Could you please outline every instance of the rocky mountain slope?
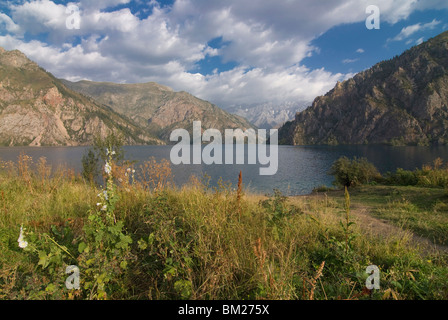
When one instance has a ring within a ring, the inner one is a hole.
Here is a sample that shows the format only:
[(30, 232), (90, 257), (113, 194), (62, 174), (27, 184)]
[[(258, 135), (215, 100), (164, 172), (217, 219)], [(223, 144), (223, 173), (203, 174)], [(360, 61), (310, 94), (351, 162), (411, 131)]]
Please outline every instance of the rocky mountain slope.
[(338, 84), (326, 95), (316, 98), (311, 106), (302, 112), (296, 114), (295, 119), (283, 125), (279, 132), (279, 143), (297, 145), (324, 144), (381, 144), (404, 145), (428, 145), (433, 144), (444, 145), (448, 143), (448, 31), (418, 46), (411, 48), (398, 57), (380, 63), (348, 80)]
[(193, 121), (201, 121), (203, 129), (215, 128), (222, 132), (226, 129), (234, 129), (239, 128), (244, 130), (253, 127), (248, 121), (241, 117), (229, 113), (210, 103), (185, 92), (175, 92), (171, 88), (155, 83), (131, 84), (122, 84), (84, 81), (76, 82), (70, 82), (66, 80), (62, 80), (66, 86), (74, 90), (92, 98), (101, 103), (108, 106), (117, 112), (130, 118), (154, 135), (168, 143), (172, 131), (177, 128), (184, 128), (191, 132)]
[(67, 145), (71, 146), (91, 144), (94, 135), (98, 134), (104, 137), (111, 131), (123, 134), (127, 144), (161, 144), (161, 141), (149, 135), (131, 120), (118, 114), (110, 109), (97, 103), (90, 99), (65, 87), (60, 81), (27, 58), (24, 54), (17, 50), (9, 51), (0, 48), (0, 145), (9, 146), (48, 146)]

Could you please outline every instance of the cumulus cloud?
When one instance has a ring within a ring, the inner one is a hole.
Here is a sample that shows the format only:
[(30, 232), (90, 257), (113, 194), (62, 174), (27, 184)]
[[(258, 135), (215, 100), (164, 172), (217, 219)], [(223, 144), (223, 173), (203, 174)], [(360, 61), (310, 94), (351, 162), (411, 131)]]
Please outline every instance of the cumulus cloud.
[[(325, 0), (319, 1), (311, 0), (291, 1), (253, 0), (249, 1), (233, 0), (220, 1), (200, 0), (177, 0), (170, 6), (161, 6), (157, 1), (117, 0), (80, 0), (72, 2), (80, 8), (81, 26), (79, 30), (66, 28), (66, 6), (51, 0), (20, 0), (9, 5), (10, 15), (0, 13), (0, 26), (4, 25), (7, 33), (0, 36), (0, 45), (8, 49), (18, 49), (58, 77), (74, 80), (88, 79), (96, 81), (133, 82), (155, 81), (172, 87), (176, 90), (184, 90), (224, 107), (237, 104), (246, 104), (290, 100), (309, 101), (331, 89), (337, 81), (346, 79), (349, 75), (331, 73), (323, 69), (311, 70), (300, 64), (303, 59), (319, 52), (319, 48), (313, 47), (311, 41), (333, 27), (345, 23), (365, 21), (365, 8), (373, 3), (381, 8), (382, 20), (392, 24), (406, 18), (415, 10), (422, 10), (431, 3), (435, 6), (445, 6), (447, 1), (427, 0), (424, 5), (418, 0)], [(192, 72), (203, 59), (218, 56), (224, 62), (236, 62), (234, 69), (223, 71), (217, 70), (208, 75)], [(430, 28), (436, 21), (429, 24), (415, 26), (400, 33), (403, 39), (423, 28)], [(139, 3), (139, 12), (132, 11), (122, 5)], [(222, 45), (213, 48), (209, 43), (215, 39), (221, 39)], [(151, 14), (140, 15), (143, 11)], [(344, 60), (348, 64), (354, 60)]]
[(63, 30), (65, 27), (65, 23), (67, 15), (65, 14), (66, 10), (66, 6), (62, 5), (58, 5), (49, 0), (41, 0), (37, 1), (27, 2), (21, 5), (11, 5), (12, 19), (27, 32), (33, 35), (48, 32), (52, 32), (55, 30)]
[(338, 81), (345, 79), (348, 75), (338, 74), (332, 74), (322, 69), (311, 70), (302, 66), (295, 65), (289, 68), (275, 72), (269, 72), (265, 69), (261, 68), (256, 68), (248, 70), (242, 67), (238, 67), (228, 71), (205, 76), (198, 74), (192, 75), (185, 72), (182, 77), (176, 77), (172, 82), (187, 88), (192, 94), (202, 95), (204, 99), (213, 100), (220, 105), (228, 105), (228, 97), (231, 97), (233, 104), (240, 105), (261, 103), (268, 101), (278, 103), (285, 101), (285, 96), (297, 101), (311, 101), (318, 95), (326, 92)]

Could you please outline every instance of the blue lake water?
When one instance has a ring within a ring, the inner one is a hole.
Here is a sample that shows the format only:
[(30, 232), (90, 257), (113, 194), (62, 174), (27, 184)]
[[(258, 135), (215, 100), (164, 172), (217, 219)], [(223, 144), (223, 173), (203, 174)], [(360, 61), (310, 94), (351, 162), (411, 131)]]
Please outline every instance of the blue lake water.
[[(381, 172), (394, 171), (399, 168), (412, 170), (430, 162), (439, 157), (448, 162), (448, 147), (404, 147), (370, 146), (279, 146), (278, 167), (277, 174), (270, 176), (260, 176), (259, 171), (260, 165), (249, 165), (246, 160), (244, 165), (172, 165), (175, 183), (180, 186), (188, 181), (192, 174), (201, 177), (206, 173), (211, 179), (211, 185), (216, 185), (220, 177), (224, 180), (236, 185), (238, 180), (238, 175), (241, 169), (243, 176), (243, 183), (248, 190), (261, 193), (272, 193), (274, 189), (278, 189), (287, 195), (297, 195), (310, 193), (314, 187), (322, 185), (331, 186), (333, 179), (327, 173), (333, 162), (341, 156), (354, 157), (365, 157), (377, 167)], [(6, 161), (11, 160), (15, 161), (22, 151), (36, 160), (40, 157), (46, 157), (48, 162), (54, 166), (63, 165), (73, 168), (77, 173), (82, 171), (81, 159), (89, 147), (0, 147), (0, 160)], [(141, 163), (153, 156), (158, 160), (169, 159), (172, 146), (124, 146), (126, 160), (135, 160)]]

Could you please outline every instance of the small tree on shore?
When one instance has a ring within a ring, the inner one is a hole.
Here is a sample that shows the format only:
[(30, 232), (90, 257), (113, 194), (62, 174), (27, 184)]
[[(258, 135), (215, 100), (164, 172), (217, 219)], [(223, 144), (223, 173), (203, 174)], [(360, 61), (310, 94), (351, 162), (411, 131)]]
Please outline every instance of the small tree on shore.
[[(111, 156), (111, 161), (117, 163), (124, 159), (123, 142), (124, 140), (122, 135), (112, 132), (105, 137), (101, 137), (98, 133), (94, 138), (93, 145), (83, 157), (82, 160), (82, 164), (83, 168), (82, 175), (85, 179), (91, 182), (95, 181), (99, 176), (100, 172), (100, 159), (103, 165)], [(106, 153), (109, 149), (110, 154)]]
[(340, 186), (349, 187), (358, 185), (365, 184), (381, 179), (381, 175), (375, 166), (371, 163), (365, 158), (355, 158), (351, 160), (344, 156), (334, 162), (328, 174), (335, 176), (335, 184)]
[(92, 149), (89, 149), (87, 153), (88, 154), (83, 155), (82, 160), (82, 165), (83, 169), (82, 174), (83, 178), (90, 182), (93, 182), (99, 174), (99, 162), (98, 157)]

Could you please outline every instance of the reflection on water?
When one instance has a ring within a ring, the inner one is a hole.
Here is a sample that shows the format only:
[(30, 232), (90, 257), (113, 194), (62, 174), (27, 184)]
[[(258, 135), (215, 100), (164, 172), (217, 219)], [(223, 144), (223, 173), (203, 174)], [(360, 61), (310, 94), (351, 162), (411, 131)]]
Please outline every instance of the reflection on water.
[[(180, 185), (186, 183), (192, 174), (202, 177), (205, 173), (211, 177), (211, 185), (216, 185), (220, 177), (225, 181), (237, 184), (239, 171), (242, 170), (244, 185), (251, 191), (263, 193), (272, 193), (274, 187), (289, 195), (310, 193), (314, 187), (322, 185), (330, 186), (334, 178), (326, 174), (333, 162), (341, 156), (354, 157), (365, 157), (377, 167), (381, 172), (394, 171), (398, 168), (413, 170), (431, 162), (438, 157), (448, 161), (448, 147), (400, 147), (378, 146), (309, 146), (303, 147), (279, 146), (279, 167), (276, 175), (270, 176), (259, 176), (260, 165), (248, 165), (247, 157), (244, 165), (184, 165), (172, 166), (175, 184)], [(6, 161), (11, 160), (15, 161), (22, 151), (36, 160), (41, 157), (46, 157), (48, 162), (54, 166), (62, 165), (73, 168), (77, 173), (82, 171), (81, 158), (89, 147), (0, 147), (0, 159)], [(141, 163), (153, 156), (158, 160), (165, 158), (169, 159), (172, 146), (126, 146), (125, 151), (125, 158), (129, 160), (136, 160)]]

